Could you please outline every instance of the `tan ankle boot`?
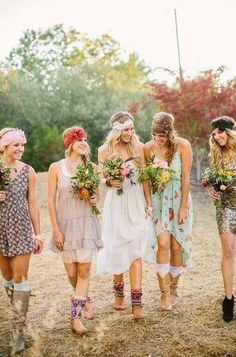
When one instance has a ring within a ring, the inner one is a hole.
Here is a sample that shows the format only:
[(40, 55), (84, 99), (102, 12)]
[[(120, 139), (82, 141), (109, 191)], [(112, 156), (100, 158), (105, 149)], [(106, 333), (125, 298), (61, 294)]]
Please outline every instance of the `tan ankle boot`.
[(161, 292), (161, 309), (164, 310), (171, 310), (172, 305), (171, 307), (170, 290), (170, 275), (169, 273), (162, 277), (157, 273), (158, 280)]
[(25, 348), (24, 335), (24, 330), (26, 326), (26, 321), (28, 309), (30, 295), (30, 291), (16, 291), (15, 289), (13, 296), (13, 303), (12, 301), (13, 309), (13, 328), (12, 349), (12, 353), (15, 354), (23, 352)]
[(11, 287), (6, 287), (5, 285), (5, 289), (10, 302), (12, 305), (13, 299), (14, 287), (13, 286)]
[(171, 302), (172, 306), (175, 306), (177, 304), (178, 300), (178, 296), (177, 292), (178, 282), (181, 275), (182, 274), (180, 274), (175, 277), (170, 273), (170, 292)]

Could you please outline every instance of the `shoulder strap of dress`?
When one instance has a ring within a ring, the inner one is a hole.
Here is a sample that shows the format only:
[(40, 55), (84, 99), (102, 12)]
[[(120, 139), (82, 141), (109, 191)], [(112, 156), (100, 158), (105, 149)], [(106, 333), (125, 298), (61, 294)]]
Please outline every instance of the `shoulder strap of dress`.
[(70, 177), (70, 173), (69, 175), (67, 168), (66, 167), (65, 159), (61, 159), (59, 163), (61, 172), (63, 176)]

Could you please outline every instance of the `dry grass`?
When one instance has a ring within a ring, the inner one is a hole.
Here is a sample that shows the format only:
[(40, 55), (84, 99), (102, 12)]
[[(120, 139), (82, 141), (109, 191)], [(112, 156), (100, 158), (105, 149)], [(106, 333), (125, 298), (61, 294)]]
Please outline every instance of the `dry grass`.
[[(220, 303), (223, 297), (223, 286), (220, 269), (220, 247), (214, 217), (214, 210), (206, 194), (199, 188), (193, 187), (193, 195), (195, 210), (194, 233), (193, 268), (185, 272), (180, 284), (180, 305), (170, 312), (161, 312), (158, 306), (160, 295), (155, 276), (155, 266), (144, 263), (143, 285), (146, 319), (141, 322), (134, 322), (130, 313), (129, 291), (128, 278), (126, 273), (126, 285), (127, 309), (121, 313), (113, 310), (112, 277), (107, 275), (97, 277), (93, 271), (91, 279), (90, 295), (93, 300), (96, 311), (96, 316), (94, 320), (85, 324), (91, 328), (91, 334), (82, 337), (73, 335), (70, 330), (70, 301), (71, 289), (67, 280), (60, 256), (51, 252), (45, 247), (43, 254), (32, 259), (30, 278), (31, 287), (36, 296), (31, 298), (28, 318), (29, 324), (26, 356), (64, 356), (97, 356), (154, 357), (161, 356), (165, 357), (214, 356), (236, 356), (236, 320), (226, 325), (221, 318), (221, 308)], [(10, 308), (1, 285), (0, 290), (0, 356), (7, 356), (8, 346), (10, 337), (11, 317)], [(43, 235), (47, 246), (50, 236), (50, 226), (46, 207), (45, 174), (39, 174), (39, 194), (42, 216)]]

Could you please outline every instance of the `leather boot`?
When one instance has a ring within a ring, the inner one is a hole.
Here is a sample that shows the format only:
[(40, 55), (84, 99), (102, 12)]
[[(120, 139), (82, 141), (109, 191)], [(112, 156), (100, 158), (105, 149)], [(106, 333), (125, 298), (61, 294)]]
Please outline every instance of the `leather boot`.
[(163, 277), (158, 273), (157, 274), (158, 280), (160, 288), (161, 294), (161, 309), (164, 310), (171, 310), (172, 306), (171, 307), (170, 292), (170, 275), (169, 273), (167, 274)]
[(225, 297), (222, 304), (223, 316), (223, 320), (226, 322), (231, 322), (229, 321), (233, 320), (234, 314), (233, 316), (234, 304), (234, 297), (233, 295), (231, 299), (227, 299), (229, 298)]
[(83, 312), (86, 302), (86, 297), (84, 298), (76, 297), (72, 297), (71, 300), (71, 325), (72, 331), (78, 334), (84, 334), (88, 332), (87, 328), (84, 326), (81, 320), (82, 314), (82, 310)]
[(131, 298), (132, 308), (132, 312), (134, 319), (140, 319), (144, 318), (142, 300), (142, 290), (140, 289), (131, 289)]
[(124, 281), (118, 282), (117, 283), (114, 279), (113, 284), (113, 290), (115, 298), (114, 308), (117, 310), (123, 310), (125, 309), (124, 296)]
[(179, 277), (180, 279), (181, 274), (178, 275), (174, 277), (170, 272), (170, 293), (171, 303), (172, 307), (176, 305), (178, 301), (178, 296), (177, 292)]
[(15, 290), (13, 295), (13, 299), (12, 303), (13, 307), (13, 326), (12, 347), (12, 353), (15, 354), (23, 352), (25, 348), (24, 334), (24, 330), (26, 326), (26, 321), (29, 303), (30, 293), (30, 291), (17, 291)]
[(5, 285), (5, 289), (10, 302), (12, 305), (13, 299), (14, 289), (13, 285), (12, 287), (6, 287)]

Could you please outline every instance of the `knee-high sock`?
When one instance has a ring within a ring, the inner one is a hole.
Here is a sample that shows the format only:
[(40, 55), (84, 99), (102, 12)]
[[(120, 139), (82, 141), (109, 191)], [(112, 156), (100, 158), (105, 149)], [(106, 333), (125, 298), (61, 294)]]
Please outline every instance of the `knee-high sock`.
[(172, 266), (170, 264), (170, 272), (173, 277), (175, 277), (181, 274), (182, 272), (182, 266), (178, 267)]
[(170, 269), (170, 265), (169, 263), (161, 264), (157, 263), (156, 266), (156, 272), (162, 277), (163, 277), (167, 274), (169, 273)]
[(14, 281), (14, 290), (17, 291), (28, 291), (30, 290), (29, 286), (29, 282), (26, 280), (20, 283), (15, 283)]

